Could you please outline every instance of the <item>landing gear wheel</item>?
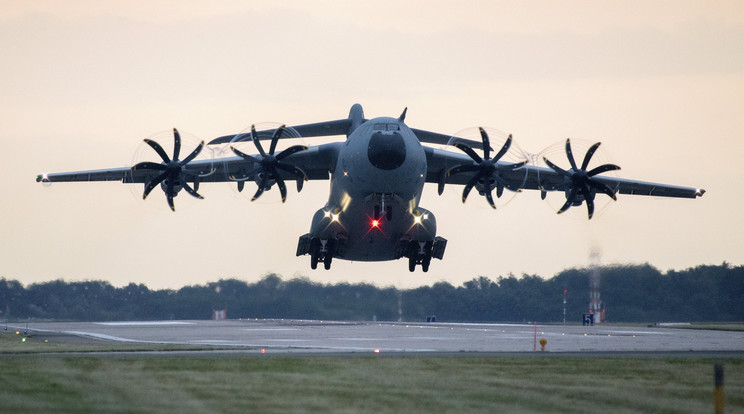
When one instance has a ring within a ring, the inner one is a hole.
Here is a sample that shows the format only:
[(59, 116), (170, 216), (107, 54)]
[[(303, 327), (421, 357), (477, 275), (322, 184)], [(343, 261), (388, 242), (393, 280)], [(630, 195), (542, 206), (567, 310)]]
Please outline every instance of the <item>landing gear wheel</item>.
[(416, 261), (415, 256), (409, 258), (409, 271), (414, 273), (416, 265)]
[(431, 261), (431, 257), (429, 254), (422, 259), (422, 263), (421, 264), (423, 272), (428, 272), (430, 263)]
[(335, 240), (332, 239), (327, 241), (326, 247), (326, 251), (324, 255), (323, 260), (325, 270), (330, 270), (332, 261), (335, 251), (336, 244)]
[(311, 268), (312, 270), (316, 270), (318, 264), (320, 252), (320, 244), (318, 239), (312, 239), (311, 242), (310, 248), (311, 264)]
[(331, 267), (332, 260), (332, 256), (328, 255), (326, 255), (323, 261), (325, 270), (329, 270)]

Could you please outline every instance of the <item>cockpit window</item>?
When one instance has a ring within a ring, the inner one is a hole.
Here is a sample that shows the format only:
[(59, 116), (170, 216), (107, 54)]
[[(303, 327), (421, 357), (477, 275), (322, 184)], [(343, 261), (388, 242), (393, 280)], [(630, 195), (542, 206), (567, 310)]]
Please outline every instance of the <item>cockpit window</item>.
[(384, 130), (391, 131), (398, 131), (400, 128), (398, 124), (391, 124), (377, 123), (375, 124), (374, 125), (374, 130), (379, 131), (386, 131)]

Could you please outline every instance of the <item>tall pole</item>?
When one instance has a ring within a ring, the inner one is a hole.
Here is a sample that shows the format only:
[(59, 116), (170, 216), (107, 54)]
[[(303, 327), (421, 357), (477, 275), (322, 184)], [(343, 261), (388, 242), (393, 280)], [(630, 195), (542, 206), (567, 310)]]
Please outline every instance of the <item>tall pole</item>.
[(597, 323), (601, 323), (601, 311), (600, 288), (599, 289), (600, 281), (600, 252), (598, 248), (593, 248), (590, 255), (591, 261), (591, 266), (589, 278), (590, 292), (589, 312), (593, 314), (594, 322)]
[(566, 324), (566, 302), (567, 304), (566, 297), (567, 291), (568, 290), (564, 289), (563, 294), (563, 323)]

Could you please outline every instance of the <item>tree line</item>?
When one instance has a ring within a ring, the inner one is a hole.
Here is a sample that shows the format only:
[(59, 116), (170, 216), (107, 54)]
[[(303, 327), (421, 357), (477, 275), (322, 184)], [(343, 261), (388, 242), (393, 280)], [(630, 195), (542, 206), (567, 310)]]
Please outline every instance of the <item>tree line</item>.
[[(254, 284), (234, 279), (223, 279), (203, 285), (187, 286), (177, 289), (151, 290), (142, 283), (116, 287), (105, 281), (69, 282), (58, 280), (24, 286), (16, 280), (0, 279), (0, 320), (20, 321), (30, 319), (91, 321), (120, 320), (210, 319), (213, 309), (227, 309), (228, 318), (273, 318), (339, 320), (391, 320), (422, 321), (435, 314), (438, 321), (459, 322), (562, 322), (565, 290), (567, 321), (577, 323), (589, 307), (589, 269), (576, 268), (566, 270), (549, 279), (533, 275), (499, 277), (495, 280), (480, 276), (455, 287), (447, 281), (405, 290), (362, 283), (322, 284), (303, 277), (286, 280), (275, 274), (268, 274)], [(620, 322), (659, 322), (744, 321), (744, 266), (733, 267), (725, 263), (718, 266), (701, 266), (680, 271), (661, 272), (650, 265), (605, 266), (600, 268), (601, 277), (600, 288), (607, 321)]]

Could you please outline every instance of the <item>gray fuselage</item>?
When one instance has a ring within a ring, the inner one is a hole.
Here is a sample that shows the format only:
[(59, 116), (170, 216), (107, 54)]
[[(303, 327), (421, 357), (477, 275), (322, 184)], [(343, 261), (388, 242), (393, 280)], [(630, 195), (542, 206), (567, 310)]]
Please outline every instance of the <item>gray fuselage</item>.
[(426, 176), (427, 160), (422, 146), (412, 130), (397, 118), (380, 117), (370, 120), (358, 126), (340, 148), (335, 168), (332, 174), (329, 200), (325, 207), (317, 211), (313, 219), (310, 233), (313, 237), (324, 240), (331, 239), (344, 240), (345, 249), (336, 256), (346, 260), (365, 261), (393, 260), (401, 257), (401, 246), (412, 241), (432, 241), (437, 233), (434, 215), (418, 206)]

